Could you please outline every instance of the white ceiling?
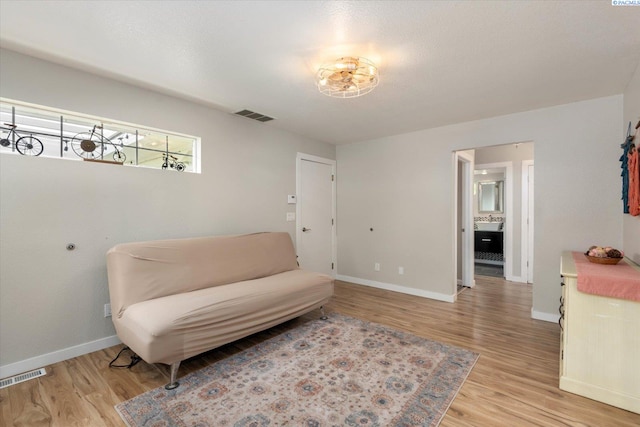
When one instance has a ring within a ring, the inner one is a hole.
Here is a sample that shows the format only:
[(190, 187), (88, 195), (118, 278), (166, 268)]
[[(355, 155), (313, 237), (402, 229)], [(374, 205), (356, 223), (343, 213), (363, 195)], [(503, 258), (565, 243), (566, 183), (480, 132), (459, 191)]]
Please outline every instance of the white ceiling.
[[(0, 0), (0, 46), (210, 105), (230, 113), (246, 108), (277, 118), (262, 126), (272, 126), (337, 145), (565, 103), (622, 93), (640, 61), (640, 7), (613, 7), (610, 1), (339, 1), (14, 1)], [(354, 99), (333, 99), (318, 93), (313, 76), (319, 65), (342, 56), (362, 56), (373, 60), (380, 68), (380, 85), (370, 94)]]

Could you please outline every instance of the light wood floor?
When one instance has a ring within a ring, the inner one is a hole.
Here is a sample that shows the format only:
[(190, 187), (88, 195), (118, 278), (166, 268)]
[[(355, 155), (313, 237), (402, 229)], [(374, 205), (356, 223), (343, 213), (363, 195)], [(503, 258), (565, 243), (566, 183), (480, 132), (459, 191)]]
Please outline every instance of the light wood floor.
[[(479, 352), (481, 356), (443, 420), (440, 426), (584, 426), (605, 427), (640, 426), (640, 415), (558, 390), (559, 329), (557, 324), (530, 319), (532, 286), (506, 282), (502, 279), (477, 276), (477, 288), (464, 290), (455, 304), (447, 303), (336, 281), (336, 293), (327, 310), (380, 323), (419, 335)], [(111, 369), (106, 366), (122, 346), (117, 346), (49, 366), (46, 376), (0, 390), (0, 426), (119, 426), (124, 425), (112, 406), (146, 391), (165, 384), (168, 380), (167, 368), (141, 362), (132, 369)], [(318, 312), (313, 312), (272, 329), (183, 362), (179, 375), (184, 375), (318, 316)]]

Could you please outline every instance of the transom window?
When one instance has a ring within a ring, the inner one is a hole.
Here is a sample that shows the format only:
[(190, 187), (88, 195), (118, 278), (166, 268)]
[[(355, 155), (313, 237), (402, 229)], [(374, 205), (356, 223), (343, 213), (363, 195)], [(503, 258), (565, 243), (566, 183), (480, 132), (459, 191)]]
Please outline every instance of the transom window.
[(199, 160), (200, 138), (111, 120), (3, 99), (0, 99), (0, 152), (43, 157), (104, 162), (176, 171), (200, 172)]

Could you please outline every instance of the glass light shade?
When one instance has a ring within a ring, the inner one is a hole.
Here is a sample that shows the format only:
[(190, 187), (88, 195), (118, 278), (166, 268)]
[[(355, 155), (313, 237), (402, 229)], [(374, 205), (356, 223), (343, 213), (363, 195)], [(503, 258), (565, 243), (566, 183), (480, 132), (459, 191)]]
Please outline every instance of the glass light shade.
[(371, 91), (378, 85), (379, 79), (379, 75), (377, 67), (368, 59), (360, 57), (345, 57), (337, 59), (334, 63), (322, 66), (318, 71), (316, 77), (317, 85), (320, 92), (328, 96), (342, 98), (349, 98), (361, 96)]

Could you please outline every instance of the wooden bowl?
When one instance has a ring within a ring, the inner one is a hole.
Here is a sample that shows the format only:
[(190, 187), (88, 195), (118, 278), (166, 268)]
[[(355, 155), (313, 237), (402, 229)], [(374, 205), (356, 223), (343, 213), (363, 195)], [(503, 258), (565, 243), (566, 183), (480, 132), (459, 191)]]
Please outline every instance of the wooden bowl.
[(600, 264), (609, 265), (613, 265), (617, 264), (623, 259), (622, 257), (618, 258), (604, 257), (595, 257), (585, 254), (585, 256), (590, 262)]

